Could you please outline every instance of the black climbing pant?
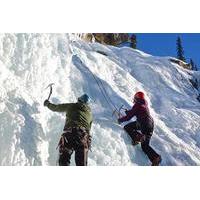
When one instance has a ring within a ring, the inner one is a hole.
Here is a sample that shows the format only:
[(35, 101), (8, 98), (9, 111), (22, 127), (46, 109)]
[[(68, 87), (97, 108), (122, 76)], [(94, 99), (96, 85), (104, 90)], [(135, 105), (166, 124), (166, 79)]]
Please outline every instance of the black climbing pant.
[(149, 145), (151, 137), (153, 133), (153, 123), (152, 126), (145, 127), (141, 127), (139, 123), (136, 121), (134, 122), (132, 122), (124, 126), (124, 128), (125, 130), (132, 139), (133, 141), (134, 139), (134, 135), (138, 129), (139, 130), (145, 135), (145, 137), (144, 141), (141, 142), (141, 147), (144, 153), (147, 155), (151, 162), (159, 156), (159, 154), (157, 154), (153, 148)]
[(90, 147), (91, 141), (91, 137), (87, 131), (84, 128), (80, 127), (72, 127), (74, 128), (69, 128), (65, 130), (61, 137), (58, 146), (59, 144), (59, 158), (58, 162), (60, 166), (69, 166), (70, 164), (71, 156), (75, 151), (75, 162), (77, 166), (87, 166), (88, 155), (88, 151)]

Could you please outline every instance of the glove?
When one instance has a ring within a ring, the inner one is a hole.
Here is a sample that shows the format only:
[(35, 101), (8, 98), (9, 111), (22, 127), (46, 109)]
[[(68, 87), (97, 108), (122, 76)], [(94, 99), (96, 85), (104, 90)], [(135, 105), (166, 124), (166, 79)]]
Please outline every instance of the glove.
[(49, 100), (45, 100), (43, 105), (46, 106), (48, 106), (49, 102), (50, 104)]
[(119, 125), (120, 124), (122, 123), (120, 119), (117, 120)]

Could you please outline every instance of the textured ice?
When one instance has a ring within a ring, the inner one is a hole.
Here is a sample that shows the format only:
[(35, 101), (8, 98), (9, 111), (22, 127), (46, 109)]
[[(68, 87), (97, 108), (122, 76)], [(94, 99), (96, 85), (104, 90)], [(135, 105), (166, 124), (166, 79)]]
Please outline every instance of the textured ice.
[(72, 34), (0, 34), (0, 165), (56, 165), (58, 153), (56, 148), (65, 120), (65, 114), (53, 113), (43, 106), (43, 102), (48, 96), (49, 90), (44, 88), (50, 83), (54, 83), (51, 101), (55, 103), (75, 102), (78, 96), (84, 93), (88, 93), (92, 99), (91, 106), (93, 111), (94, 119), (91, 133), (93, 137), (92, 150), (89, 154), (89, 165), (125, 166), (130, 165), (150, 165), (149, 161), (139, 146), (133, 147), (129, 138), (120, 126), (116, 124), (112, 114), (114, 107), (106, 102), (92, 74), (93, 73), (96, 79), (103, 84), (106, 89), (107, 95), (116, 107), (123, 105), (129, 109), (132, 105), (132, 98), (134, 93), (139, 90), (144, 91), (150, 106), (151, 113), (155, 120), (155, 129), (151, 144), (163, 158), (162, 165), (200, 165), (200, 110), (200, 104), (197, 99), (198, 93), (189, 80), (196, 78), (200, 82), (199, 73), (186, 70), (170, 62), (168, 57), (155, 57), (140, 51), (125, 47), (119, 48), (93, 43), (87, 43)]

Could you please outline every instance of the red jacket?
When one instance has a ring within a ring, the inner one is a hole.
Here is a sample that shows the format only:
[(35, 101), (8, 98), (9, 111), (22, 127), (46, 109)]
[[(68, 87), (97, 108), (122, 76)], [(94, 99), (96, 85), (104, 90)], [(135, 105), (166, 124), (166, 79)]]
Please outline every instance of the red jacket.
[(137, 101), (133, 106), (131, 110), (126, 111), (126, 116), (124, 116), (119, 119), (118, 118), (119, 122), (124, 122), (129, 120), (133, 117), (136, 116), (137, 120), (140, 124), (142, 126), (148, 126), (148, 125), (153, 123), (153, 119), (150, 114), (147, 102), (145, 100), (141, 99), (139, 100), (137, 100)]

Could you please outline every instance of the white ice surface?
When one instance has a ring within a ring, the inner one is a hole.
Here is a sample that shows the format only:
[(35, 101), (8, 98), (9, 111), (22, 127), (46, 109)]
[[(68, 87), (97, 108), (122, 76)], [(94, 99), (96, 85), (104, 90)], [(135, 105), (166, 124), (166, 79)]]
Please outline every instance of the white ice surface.
[[(113, 109), (105, 100), (92, 74), (93, 73), (96, 79), (101, 81), (106, 90), (107, 96), (118, 109), (122, 104), (129, 109), (132, 105), (132, 98), (134, 93), (140, 90), (144, 91), (149, 104), (151, 113), (155, 121), (155, 129), (151, 144), (162, 157), (162, 165), (200, 165), (200, 104), (197, 99), (198, 91), (192, 86), (190, 79), (196, 77), (200, 84), (199, 72), (193, 72), (183, 69), (177, 65), (170, 62), (168, 57), (155, 57), (140, 51), (124, 47), (120, 48), (102, 45), (97, 43), (87, 43), (70, 34), (0, 34), (0, 165), (56, 165), (58, 153), (56, 148), (65, 120), (65, 114), (55, 113), (42, 106), (43, 102), (48, 96), (49, 90), (44, 88), (50, 83), (54, 83), (51, 101), (55, 103), (75, 102), (78, 96), (87, 92), (92, 99), (91, 104), (94, 120), (91, 132), (93, 137), (92, 150), (89, 154), (89, 165), (105, 165), (109, 166), (118, 165), (150, 165), (149, 159), (143, 154), (140, 146), (133, 147), (129, 138), (120, 126), (115, 123), (112, 117)], [(72, 166), (75, 163), (72, 158)]]

